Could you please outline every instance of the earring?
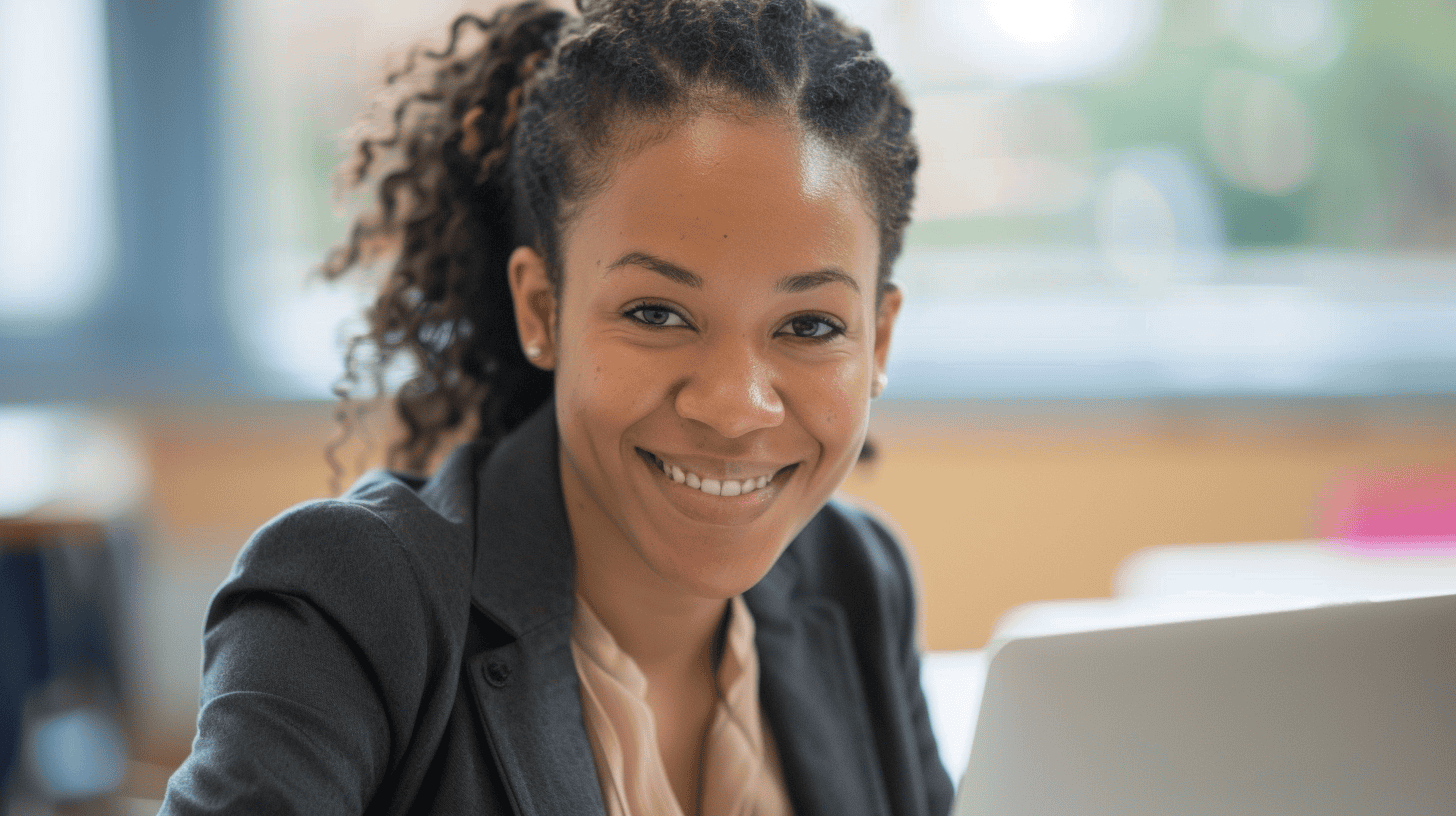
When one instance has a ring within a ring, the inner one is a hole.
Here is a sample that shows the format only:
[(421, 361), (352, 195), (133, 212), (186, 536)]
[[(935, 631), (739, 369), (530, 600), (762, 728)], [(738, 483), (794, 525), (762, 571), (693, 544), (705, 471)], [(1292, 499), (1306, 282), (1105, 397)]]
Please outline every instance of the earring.
[(535, 344), (530, 344), (525, 347), (524, 351), (526, 356), (530, 359), (534, 360), (540, 357), (542, 353), (541, 348)]
[(872, 398), (876, 398), (880, 396), (888, 385), (888, 375), (882, 371), (876, 375), (872, 388)]

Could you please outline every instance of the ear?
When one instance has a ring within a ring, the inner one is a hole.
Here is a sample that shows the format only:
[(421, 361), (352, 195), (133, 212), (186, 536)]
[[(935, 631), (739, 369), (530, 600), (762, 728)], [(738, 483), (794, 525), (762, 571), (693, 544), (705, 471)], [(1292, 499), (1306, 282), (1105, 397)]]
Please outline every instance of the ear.
[(879, 397), (887, 380), (886, 367), (892, 332), (903, 300), (902, 292), (894, 284), (888, 284), (881, 299), (876, 320), (873, 354), (874, 360), (874, 384), (872, 388), (872, 397)]
[[(548, 275), (545, 261), (537, 251), (527, 245), (515, 248), (508, 261), (508, 275), (517, 327), (523, 350), (529, 362), (544, 370), (553, 370), (556, 364), (556, 295)], [(529, 352), (534, 349), (540, 351), (534, 358)]]

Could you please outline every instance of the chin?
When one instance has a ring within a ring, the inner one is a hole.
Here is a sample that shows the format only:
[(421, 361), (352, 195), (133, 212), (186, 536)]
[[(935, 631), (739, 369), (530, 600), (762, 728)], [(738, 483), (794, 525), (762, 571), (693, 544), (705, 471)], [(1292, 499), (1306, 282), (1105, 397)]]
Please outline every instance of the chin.
[(707, 547), (716, 552), (675, 553), (664, 553), (657, 557), (643, 551), (643, 557), (663, 579), (687, 594), (698, 597), (716, 599), (727, 599), (741, 594), (759, 582), (772, 568), (792, 536), (774, 542), (770, 548), (753, 547), (754, 552), (745, 552), (746, 548), (742, 541), (722, 542), (715, 545), (700, 538), (694, 543), (696, 547)]

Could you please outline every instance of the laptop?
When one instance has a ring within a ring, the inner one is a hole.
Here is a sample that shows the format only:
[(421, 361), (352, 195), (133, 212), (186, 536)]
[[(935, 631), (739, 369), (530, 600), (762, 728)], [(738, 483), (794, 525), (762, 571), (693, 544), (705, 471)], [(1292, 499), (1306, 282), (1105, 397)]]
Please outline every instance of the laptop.
[(1297, 610), (1019, 639), (1002, 644), (990, 661), (969, 762), (957, 792), (954, 816), (1451, 816), (1456, 813), (1456, 594), (1396, 600), (1337, 604)]

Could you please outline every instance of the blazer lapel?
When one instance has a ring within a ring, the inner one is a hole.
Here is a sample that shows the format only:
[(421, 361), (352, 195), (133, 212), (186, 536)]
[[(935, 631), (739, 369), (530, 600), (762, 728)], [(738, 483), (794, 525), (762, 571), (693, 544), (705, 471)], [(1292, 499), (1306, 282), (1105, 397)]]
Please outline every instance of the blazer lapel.
[(797, 570), (791, 547), (766, 577), (745, 595), (754, 617), (759, 655), (761, 704), (779, 751), (786, 785), (797, 816), (867, 814), (887, 816), (889, 807), (874, 749), (873, 735), (842, 610), (826, 599), (793, 595)]
[(467, 658), (471, 686), (496, 762), (517, 811), (522, 816), (604, 813), (594, 760), (581, 709), (578, 678), (570, 647), (574, 594), (574, 553), (559, 480), (554, 400), (550, 400), (494, 449), (481, 468), (477, 492), (477, 538), (472, 590), (473, 604), (506, 632), (507, 641)]

